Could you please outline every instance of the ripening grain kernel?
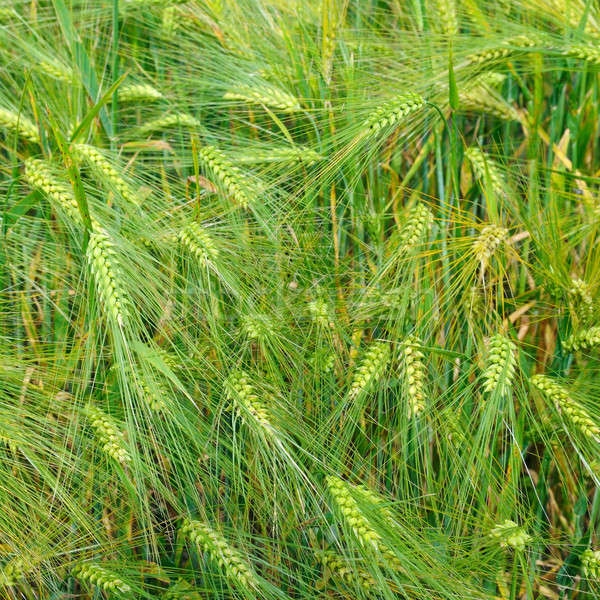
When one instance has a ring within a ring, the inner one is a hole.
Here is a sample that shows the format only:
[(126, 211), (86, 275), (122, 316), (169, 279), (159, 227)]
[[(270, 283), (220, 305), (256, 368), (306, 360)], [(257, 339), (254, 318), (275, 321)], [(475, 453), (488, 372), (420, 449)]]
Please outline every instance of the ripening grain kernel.
[(125, 465), (131, 461), (131, 457), (125, 446), (123, 435), (110, 417), (98, 408), (92, 405), (88, 405), (85, 410), (88, 420), (94, 431), (103, 451), (105, 452), (115, 460), (123, 465)]
[(259, 582), (252, 568), (232, 546), (226, 540), (222, 535), (203, 522), (196, 520), (186, 519), (182, 526), (181, 530), (184, 536), (197, 546), (199, 550), (207, 553), (225, 572), (228, 578), (246, 588), (250, 588), (255, 590), (259, 588)]
[(423, 361), (424, 355), (419, 348), (422, 344), (421, 340), (415, 336), (408, 336), (402, 343), (400, 347), (400, 362), (404, 383), (404, 389), (407, 399), (409, 418), (415, 417), (422, 413), (425, 409), (425, 381), (426, 369)]
[(383, 129), (397, 124), (408, 115), (421, 109), (425, 104), (424, 99), (417, 94), (408, 91), (407, 93), (399, 95), (389, 101), (382, 104), (379, 108), (375, 110), (368, 116), (363, 125), (365, 134), (373, 134)]
[(118, 325), (122, 327), (128, 319), (129, 302), (126, 295), (123, 276), (114, 244), (106, 232), (99, 230), (91, 234), (86, 252), (87, 258), (93, 278), (94, 278), (103, 309), (107, 315), (114, 319)]
[(96, 175), (99, 181), (104, 185), (112, 186), (121, 196), (125, 200), (137, 206), (140, 204), (139, 200), (115, 168), (111, 164), (95, 147), (85, 144), (72, 144), (71, 149), (75, 158), (80, 161), (85, 161), (90, 167)]
[(530, 380), (532, 384), (546, 395), (555, 405), (558, 411), (566, 416), (584, 435), (597, 441), (600, 440), (600, 427), (596, 424), (587, 411), (581, 404), (571, 398), (566, 388), (544, 375), (539, 374), (533, 376)]
[(228, 195), (235, 199), (242, 208), (246, 209), (252, 203), (246, 191), (242, 186), (241, 182), (246, 178), (240, 169), (229, 160), (222, 151), (215, 147), (206, 145), (200, 148), (198, 152), (198, 156), (202, 165), (211, 172), (218, 181), (223, 191)]
[(517, 525), (514, 521), (507, 519), (502, 523), (495, 526), (490, 532), (490, 536), (498, 540), (501, 547), (504, 548), (512, 548), (519, 551), (523, 551), (525, 548), (532, 540), (531, 536), (525, 531), (525, 529)]
[(484, 391), (490, 393), (496, 392), (500, 395), (505, 395), (510, 389), (515, 374), (516, 360), (515, 356), (516, 348), (515, 344), (508, 338), (500, 334), (496, 334), (490, 338), (488, 346), (488, 355), (486, 361), (485, 369), (483, 373), (484, 387)]
[(240, 100), (250, 103), (260, 104), (286, 112), (293, 112), (300, 111), (301, 107), (298, 101), (294, 96), (271, 85), (267, 84), (252, 86), (240, 84), (235, 90), (230, 90), (223, 95), (223, 99)]
[(384, 376), (390, 359), (390, 350), (387, 342), (373, 342), (367, 349), (363, 357), (354, 374), (349, 391), (349, 397), (354, 398), (362, 393), (367, 392), (370, 387)]
[(23, 115), (0, 107), (0, 128), (3, 128), (17, 134), (25, 139), (34, 143), (40, 143), (40, 139), (38, 130), (36, 126), (33, 122)]
[(217, 260), (219, 252), (212, 239), (205, 228), (197, 223), (190, 223), (183, 228), (178, 234), (178, 238), (180, 242), (199, 262), (203, 267)]
[(76, 564), (71, 570), (71, 574), (78, 579), (92, 584), (105, 591), (126, 593), (131, 591), (131, 587), (120, 579), (116, 574), (97, 563), (90, 563), (89, 562)]

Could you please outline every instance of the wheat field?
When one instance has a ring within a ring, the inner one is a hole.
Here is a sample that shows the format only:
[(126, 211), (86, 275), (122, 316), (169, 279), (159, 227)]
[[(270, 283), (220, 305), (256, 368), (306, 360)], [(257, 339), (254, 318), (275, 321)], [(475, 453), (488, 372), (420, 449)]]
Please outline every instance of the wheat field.
[(596, 0), (2, 0), (0, 17), (0, 598), (13, 600), (124, 599), (576, 600), (600, 596), (600, 3)]

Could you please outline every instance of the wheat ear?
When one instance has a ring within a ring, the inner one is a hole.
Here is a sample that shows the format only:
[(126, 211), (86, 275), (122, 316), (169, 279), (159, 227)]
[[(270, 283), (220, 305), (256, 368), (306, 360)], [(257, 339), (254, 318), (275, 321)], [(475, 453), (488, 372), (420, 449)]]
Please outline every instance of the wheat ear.
[(410, 92), (399, 95), (388, 101), (383, 103), (380, 107), (369, 114), (363, 125), (363, 135), (370, 135), (375, 134), (381, 130), (395, 125), (402, 121), (405, 117), (421, 109), (425, 104), (424, 100), (420, 95)]
[(251, 86), (240, 84), (235, 89), (227, 91), (223, 97), (224, 99), (237, 100), (241, 100), (248, 103), (254, 103), (259, 104), (286, 112), (296, 112), (301, 110), (301, 106), (296, 98), (287, 92), (268, 84)]
[(219, 255), (219, 251), (210, 235), (204, 227), (194, 222), (187, 225), (179, 232), (178, 237), (180, 242), (199, 262), (203, 267), (212, 262), (216, 261)]
[(514, 378), (516, 365), (516, 357), (515, 359), (516, 345), (509, 339), (501, 334), (496, 334), (490, 338), (488, 346), (488, 353), (485, 368), (483, 373), (484, 387), (484, 391), (490, 393), (496, 392), (501, 395), (505, 395), (511, 387)]
[(563, 346), (569, 352), (584, 350), (588, 350), (600, 345), (600, 326), (594, 326), (570, 335), (564, 343)]
[(181, 528), (182, 534), (202, 551), (206, 552), (225, 572), (229, 579), (240, 584), (244, 587), (256, 590), (260, 585), (256, 575), (250, 566), (234, 548), (230, 546), (223, 535), (213, 529), (207, 524), (197, 520), (186, 519)]
[(407, 398), (408, 408), (408, 418), (415, 417), (422, 413), (425, 409), (425, 381), (426, 371), (424, 363), (424, 353), (418, 348), (423, 345), (421, 341), (418, 337), (410, 335), (406, 337), (400, 346), (400, 362), (403, 376), (405, 393)]
[(0, 128), (3, 128), (15, 133), (25, 139), (34, 143), (40, 143), (40, 138), (38, 130), (36, 126), (33, 122), (23, 115), (0, 107)]
[(86, 407), (85, 412), (89, 422), (95, 432), (97, 438), (101, 445), (103, 451), (115, 460), (123, 465), (125, 465), (131, 461), (131, 457), (125, 446), (123, 435), (114, 422), (109, 416), (98, 408), (90, 404)]
[(517, 525), (514, 521), (508, 519), (503, 522), (495, 526), (490, 532), (490, 536), (498, 541), (501, 547), (506, 548), (513, 548), (514, 550), (521, 551), (525, 549), (526, 545), (530, 543), (532, 539), (525, 529)]
[(373, 342), (367, 349), (360, 363), (355, 371), (349, 390), (349, 397), (354, 398), (368, 391), (371, 386), (381, 379), (384, 375), (390, 359), (390, 350), (388, 342)]
[(71, 570), (71, 574), (78, 579), (92, 584), (106, 591), (115, 592), (127, 593), (131, 591), (130, 586), (122, 581), (115, 573), (97, 563), (86, 562), (75, 565)]
[(328, 571), (346, 584), (350, 586), (357, 584), (366, 592), (371, 592), (376, 585), (375, 579), (369, 573), (362, 569), (350, 564), (340, 556), (333, 552), (329, 551), (317, 553), (317, 557), (323, 565)]

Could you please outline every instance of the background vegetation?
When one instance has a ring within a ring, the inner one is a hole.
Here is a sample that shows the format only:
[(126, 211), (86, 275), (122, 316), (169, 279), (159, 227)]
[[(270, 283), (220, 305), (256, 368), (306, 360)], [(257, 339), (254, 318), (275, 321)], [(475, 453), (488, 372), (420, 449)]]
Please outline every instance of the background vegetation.
[(2, 597), (32, 600), (71, 598), (364, 598), (451, 599), (582, 598), (599, 594), (600, 552), (596, 552), (600, 497), (599, 276), (600, 174), (600, 6), (596, 0), (33, 0), (5, 0), (0, 11), (0, 585)]

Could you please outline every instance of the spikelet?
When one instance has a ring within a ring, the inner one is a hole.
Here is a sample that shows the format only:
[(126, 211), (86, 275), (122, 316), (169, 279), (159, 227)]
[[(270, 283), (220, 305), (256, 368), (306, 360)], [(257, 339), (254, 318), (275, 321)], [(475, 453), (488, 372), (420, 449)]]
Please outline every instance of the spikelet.
[(227, 398), (232, 401), (236, 410), (241, 414), (244, 419), (250, 418), (257, 423), (270, 435), (274, 434), (272, 426), (272, 418), (269, 409), (257, 396), (247, 374), (242, 371), (236, 371), (227, 378), (224, 385)]
[(219, 255), (219, 251), (213, 240), (204, 227), (197, 223), (193, 222), (184, 227), (178, 234), (178, 238), (182, 246), (186, 248), (199, 262), (203, 267), (212, 262), (216, 261)]
[(335, 504), (346, 522), (350, 527), (354, 533), (357, 539), (363, 546), (374, 549), (383, 555), (392, 568), (402, 568), (398, 560), (393, 553), (384, 543), (378, 532), (374, 530), (353, 496), (352, 491), (356, 487), (336, 476), (327, 476), (326, 479), (327, 488)]
[(254, 86), (239, 84), (234, 90), (230, 90), (224, 94), (223, 98), (230, 100), (241, 100), (248, 103), (262, 104), (268, 107), (280, 110), (284, 112), (293, 112), (300, 111), (301, 107), (297, 99), (289, 93), (269, 84), (258, 84)]
[(324, 157), (308, 146), (300, 145), (295, 146), (289, 146), (273, 147), (268, 150), (254, 150), (250, 153), (246, 152), (235, 157), (236, 162), (248, 164), (259, 163), (301, 163), (308, 166), (312, 165), (320, 161), (324, 160)]
[(349, 397), (354, 398), (367, 391), (374, 384), (381, 379), (384, 375), (390, 359), (390, 350), (387, 342), (373, 342), (367, 349), (363, 357), (354, 374), (349, 390)]
[(40, 138), (38, 130), (35, 124), (29, 119), (23, 115), (0, 107), (0, 128), (3, 128), (17, 134), (23, 138), (34, 143), (40, 143)]
[(592, 349), (600, 344), (600, 326), (594, 326), (570, 335), (568, 339), (564, 342), (563, 347), (569, 352)]
[(139, 135), (146, 135), (150, 133), (176, 127), (180, 127), (192, 130), (193, 131), (202, 129), (202, 126), (199, 120), (192, 116), (186, 113), (174, 113), (159, 117), (146, 123), (137, 129), (136, 132)]
[(326, 569), (333, 575), (348, 585), (351, 586), (358, 584), (364, 591), (369, 592), (377, 585), (374, 578), (365, 570), (349, 564), (344, 558), (331, 551), (317, 552), (317, 557)]
[(125, 288), (123, 284), (124, 279), (113, 242), (106, 232), (100, 229), (91, 234), (86, 252), (87, 259), (100, 297), (102, 306), (106, 314), (113, 318), (120, 327), (127, 323), (129, 303), (124, 292)]
[(60, 82), (68, 84), (73, 82), (73, 71), (69, 68), (57, 62), (42, 61), (36, 64), (39, 71)]
[(182, 534), (202, 551), (206, 552), (223, 569), (230, 580), (239, 584), (243, 587), (257, 590), (259, 586), (259, 581), (251, 567), (242, 557), (238, 551), (231, 547), (222, 535), (203, 522), (196, 520), (186, 519), (181, 528)]
[(424, 99), (417, 94), (408, 91), (407, 93), (399, 95), (389, 101), (384, 103), (377, 109), (370, 113), (364, 123), (364, 135), (374, 134), (382, 129), (390, 127), (397, 124), (408, 115), (421, 109), (425, 104)]
[(497, 525), (489, 532), (491, 537), (499, 541), (500, 546), (503, 548), (512, 548), (518, 551), (524, 551), (527, 544), (531, 542), (532, 538), (524, 529), (511, 520), (507, 519), (502, 523)]
[(127, 84), (119, 88), (118, 93), (118, 98), (120, 103), (134, 103), (155, 102), (164, 98), (163, 94), (149, 84)]
[(255, 340), (261, 342), (267, 340), (273, 336), (274, 332), (274, 325), (270, 318), (266, 315), (244, 315), (242, 318), (242, 329), (249, 339)]
[(600, 579), (600, 551), (594, 551), (589, 548), (581, 554), (581, 563), (585, 577), (589, 579), (598, 580)]
[(314, 323), (321, 327), (326, 328), (332, 325), (330, 314), (331, 312), (329, 305), (323, 298), (318, 298), (308, 303), (308, 311)]
[[(75, 198), (70, 188), (65, 185), (56, 179), (52, 171), (48, 162), (38, 159), (28, 158), (25, 162), (25, 179), (31, 187), (37, 189), (45, 194), (58, 208), (64, 212), (67, 217), (79, 226), (83, 225), (81, 215)], [(96, 223), (92, 218), (92, 224)]]
[(478, 263), (481, 263), (482, 272), (487, 268), (489, 261), (494, 254), (502, 245), (507, 239), (508, 231), (504, 228), (494, 224), (485, 226), (482, 230), (480, 234), (473, 243), (473, 252)]
[(400, 360), (404, 382), (404, 390), (406, 395), (408, 407), (408, 418), (416, 417), (425, 410), (425, 376), (426, 372), (423, 360), (425, 356), (418, 347), (422, 345), (421, 339), (411, 335), (406, 337), (400, 346)]
[(487, 156), (477, 147), (469, 147), (465, 152), (465, 156), (469, 161), (477, 177), (484, 185), (489, 181), (495, 194), (500, 197), (504, 197), (506, 193), (506, 185), (495, 162)]
[(101, 445), (103, 450), (116, 461), (124, 465), (131, 461), (131, 456), (125, 447), (123, 435), (114, 422), (108, 415), (93, 405), (89, 404), (85, 409), (86, 415), (90, 424), (93, 428), (97, 438)]
[(533, 385), (544, 393), (555, 405), (558, 411), (566, 415), (572, 422), (584, 435), (597, 441), (600, 441), (600, 427), (596, 424), (587, 411), (581, 404), (571, 398), (567, 389), (550, 378), (541, 374), (533, 376), (530, 380)]
[(562, 51), (562, 54), (569, 57), (578, 58), (594, 64), (600, 64), (600, 50), (598, 47), (589, 45), (570, 45)]
[(245, 177), (241, 170), (230, 161), (221, 150), (215, 147), (206, 145), (200, 148), (198, 154), (200, 161), (205, 168), (211, 171), (214, 177), (218, 179), (224, 193), (234, 198), (243, 209), (247, 208), (252, 203), (246, 191), (239, 183), (245, 179)]
[(27, 565), (23, 559), (19, 558), (14, 558), (6, 563), (0, 570), (0, 589), (4, 586), (12, 586), (16, 585), (26, 577), (31, 568)]
[(594, 304), (590, 286), (588, 283), (583, 280), (578, 278), (571, 279), (571, 286), (568, 291), (569, 299), (575, 304), (579, 315), (579, 312), (583, 313), (582, 317), (584, 321), (589, 320), (593, 317), (594, 311)]
[(486, 85), (478, 85), (459, 92), (459, 100), (461, 109), (468, 112), (484, 112), (504, 120), (509, 120), (521, 121), (521, 117), (515, 108), (495, 93)]
[(153, 383), (153, 387), (150, 387), (146, 381), (142, 380), (136, 380), (141, 397), (148, 407), (155, 412), (161, 412), (166, 409), (165, 396), (165, 392), (159, 384), (155, 380)]
[(433, 214), (425, 204), (420, 203), (412, 209), (409, 216), (398, 237), (400, 254), (404, 254), (414, 248), (423, 241), (425, 234), (430, 228), (433, 222)]
[(518, 50), (538, 45), (541, 42), (530, 36), (518, 36), (503, 41), (499, 46), (482, 50), (468, 56), (467, 61), (471, 64), (481, 64), (492, 61), (498, 61), (506, 58)]
[(124, 181), (120, 174), (111, 164), (95, 147), (85, 144), (73, 144), (71, 147), (72, 153), (77, 160), (86, 162), (94, 172), (101, 182), (116, 189), (123, 199), (139, 207), (139, 200), (130, 188), (128, 184)]
[(434, 6), (436, 14), (431, 17), (436, 21), (437, 27), (443, 34), (450, 35), (456, 35), (458, 32), (458, 21), (455, 0), (434, 0)]
[(75, 578), (92, 584), (105, 591), (127, 593), (131, 591), (131, 587), (120, 579), (115, 573), (97, 563), (86, 562), (77, 564), (71, 569), (71, 573)]
[(497, 393), (502, 396), (506, 394), (510, 388), (515, 374), (516, 360), (515, 356), (516, 348), (515, 344), (508, 338), (500, 334), (496, 334), (490, 338), (485, 369), (483, 373), (484, 386), (484, 391), (490, 393)]

